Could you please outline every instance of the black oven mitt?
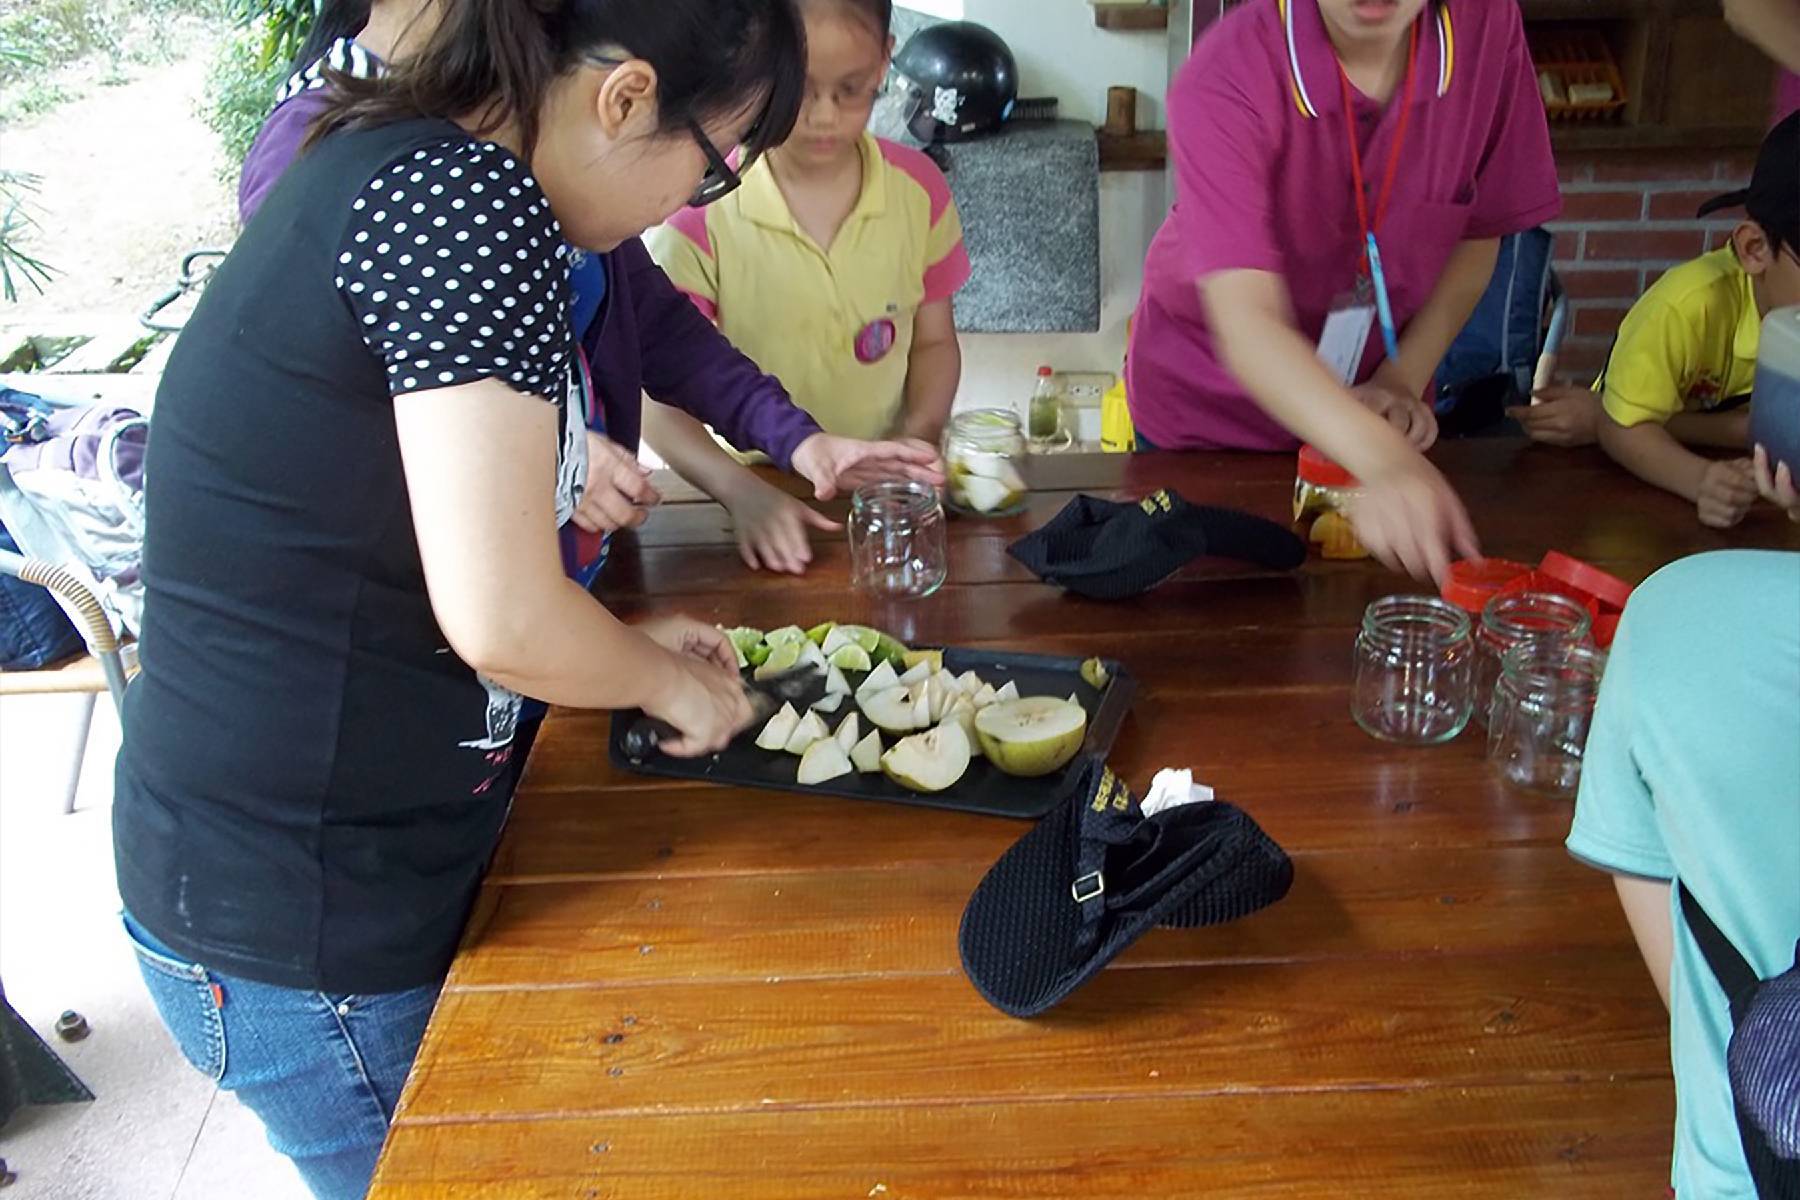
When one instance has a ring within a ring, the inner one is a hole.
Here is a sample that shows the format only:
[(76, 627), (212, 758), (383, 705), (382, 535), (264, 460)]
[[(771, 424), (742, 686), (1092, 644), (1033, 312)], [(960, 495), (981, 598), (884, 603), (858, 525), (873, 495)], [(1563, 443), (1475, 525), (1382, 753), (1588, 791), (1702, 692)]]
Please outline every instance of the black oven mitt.
[(1305, 562), (1307, 545), (1290, 530), (1258, 516), (1231, 509), (1193, 505), (1166, 488), (1133, 503), (1106, 501), (1083, 494), (1075, 497), (1045, 526), (1013, 543), (1008, 553), (1044, 580), (1091, 599), (1121, 599), (1145, 593), (1195, 559), (1208, 556), (1237, 559), (1287, 571)]
[(1222, 800), (1187, 804), (1144, 817), (1139, 799), (1102, 762), (1094, 762), (1080, 787), (1005, 853), (977, 887), (963, 915), (958, 939), (965, 973), (981, 995), (1002, 1012), (1015, 1017), (1034, 1017), (1058, 1005), (1152, 927), (1199, 928), (1243, 918), (1284, 898), (1293, 883), (1290, 857), (1245, 812)]

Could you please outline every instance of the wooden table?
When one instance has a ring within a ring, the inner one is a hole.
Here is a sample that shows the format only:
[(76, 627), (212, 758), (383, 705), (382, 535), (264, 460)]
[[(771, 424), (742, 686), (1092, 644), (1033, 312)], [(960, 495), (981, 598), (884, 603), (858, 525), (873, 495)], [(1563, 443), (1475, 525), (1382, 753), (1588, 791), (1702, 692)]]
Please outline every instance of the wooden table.
[[(1042, 461), (1029, 513), (1009, 521), (952, 523), (951, 584), (926, 602), (875, 603), (847, 589), (847, 546), (830, 542), (804, 580), (745, 574), (718, 509), (685, 498), (617, 547), (603, 588), (622, 616), (674, 610), (732, 625), (867, 620), (919, 644), (975, 644), (1120, 657), (1144, 684), (1111, 762), (1138, 787), (1161, 765), (1187, 765), (1256, 817), (1296, 858), (1297, 882), (1284, 903), (1234, 926), (1151, 933), (1063, 1007), (1031, 1023), (989, 1009), (960, 974), (955, 930), (968, 894), (1022, 825), (961, 814), (670, 783), (618, 773), (606, 761), (606, 714), (557, 712), (540, 738), (493, 870), (418, 1060), (377, 1177), (374, 1200), (510, 1197), (625, 1200), (1010, 1197), (1139, 1200), (1155, 1197), (1663, 1198), (1673, 1110), (1664, 1014), (1605, 877), (1565, 855), (1571, 804), (1512, 792), (1489, 776), (1477, 734), (1433, 750), (1388, 748), (1362, 734), (1346, 712), (1352, 630), (1368, 600), (1411, 586), (1371, 564), (1311, 564), (1297, 576), (1208, 563), (1136, 601), (1112, 606), (1072, 600), (1036, 582), (1003, 552), (1078, 490), (1132, 496), (1169, 484), (1190, 498), (1286, 517), (1293, 465), (1284, 457), (1142, 455)], [(1636, 580), (1677, 556), (1730, 545), (1800, 548), (1800, 529), (1765, 507), (1729, 535), (1702, 529), (1688, 504), (1636, 484), (1595, 454), (1478, 441), (1435, 452), (1475, 513), (1489, 553), (1531, 560), (1557, 547)]]

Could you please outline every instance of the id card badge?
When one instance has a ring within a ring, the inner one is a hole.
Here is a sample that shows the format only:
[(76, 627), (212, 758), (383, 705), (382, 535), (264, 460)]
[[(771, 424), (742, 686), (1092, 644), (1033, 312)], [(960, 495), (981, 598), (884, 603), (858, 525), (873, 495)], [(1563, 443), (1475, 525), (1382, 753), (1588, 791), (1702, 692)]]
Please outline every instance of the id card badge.
[(1354, 386), (1376, 318), (1376, 304), (1370, 287), (1365, 279), (1359, 279), (1356, 290), (1341, 295), (1333, 301), (1320, 336), (1317, 352), (1320, 358), (1345, 386)]

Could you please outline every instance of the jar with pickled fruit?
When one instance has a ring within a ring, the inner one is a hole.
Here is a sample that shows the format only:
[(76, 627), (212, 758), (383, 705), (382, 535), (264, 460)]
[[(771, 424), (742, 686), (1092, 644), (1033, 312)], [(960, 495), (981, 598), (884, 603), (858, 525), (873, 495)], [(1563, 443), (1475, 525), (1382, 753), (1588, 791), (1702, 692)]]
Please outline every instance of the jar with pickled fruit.
[(949, 507), (961, 513), (990, 517), (1011, 515), (1023, 509), (1029, 492), (1021, 468), (1028, 449), (1020, 419), (1014, 412), (1000, 409), (980, 409), (959, 414), (952, 419), (945, 435), (943, 450), (946, 466)]
[(1294, 499), (1295, 522), (1308, 541), (1319, 546), (1323, 557), (1329, 559), (1352, 560), (1368, 557), (1368, 552), (1357, 539), (1348, 514), (1350, 504), (1360, 493), (1361, 485), (1349, 472), (1307, 444), (1299, 453)]

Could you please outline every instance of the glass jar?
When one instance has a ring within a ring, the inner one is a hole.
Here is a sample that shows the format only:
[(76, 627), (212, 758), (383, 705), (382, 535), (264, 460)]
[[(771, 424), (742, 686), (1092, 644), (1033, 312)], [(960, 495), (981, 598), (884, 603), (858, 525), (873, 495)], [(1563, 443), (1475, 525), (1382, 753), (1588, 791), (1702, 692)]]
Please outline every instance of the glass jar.
[(1492, 695), (1489, 717), (1488, 757), (1508, 784), (1557, 797), (1573, 797), (1578, 787), (1582, 759), (1606, 659), (1605, 652), (1583, 644), (1536, 641), (1516, 645), (1503, 656), (1501, 676)]
[(1570, 598), (1549, 592), (1503, 592), (1490, 599), (1483, 610), (1476, 635), (1477, 659), (1474, 685), (1477, 702), (1476, 720), (1485, 725), (1494, 688), (1500, 677), (1502, 658), (1513, 647), (1532, 642), (1561, 647), (1576, 645), (1588, 640), (1593, 616), (1585, 606)]
[(854, 492), (848, 526), (852, 560), (852, 585), (857, 588), (892, 597), (925, 597), (935, 592), (946, 580), (948, 568), (945, 516), (934, 487), (914, 481), (897, 481), (867, 485)]
[(1474, 650), (1469, 615), (1436, 596), (1398, 595), (1377, 600), (1367, 608), (1355, 649), (1352, 713), (1358, 725), (1373, 737), (1398, 744), (1431, 745), (1454, 739), (1468, 724), (1474, 700), (1473, 671)]
[(961, 513), (984, 516), (1003, 516), (1015, 514), (1024, 508), (1028, 493), (1021, 466), (1028, 450), (1019, 416), (1003, 409), (980, 409), (957, 414), (946, 429), (943, 448), (948, 480), (947, 498), (951, 507)]
[(1324, 558), (1351, 560), (1369, 557), (1368, 553), (1356, 537), (1348, 515), (1350, 504), (1360, 494), (1361, 484), (1350, 473), (1308, 444), (1299, 451), (1294, 500), (1294, 516), (1301, 533), (1309, 542), (1319, 545)]

